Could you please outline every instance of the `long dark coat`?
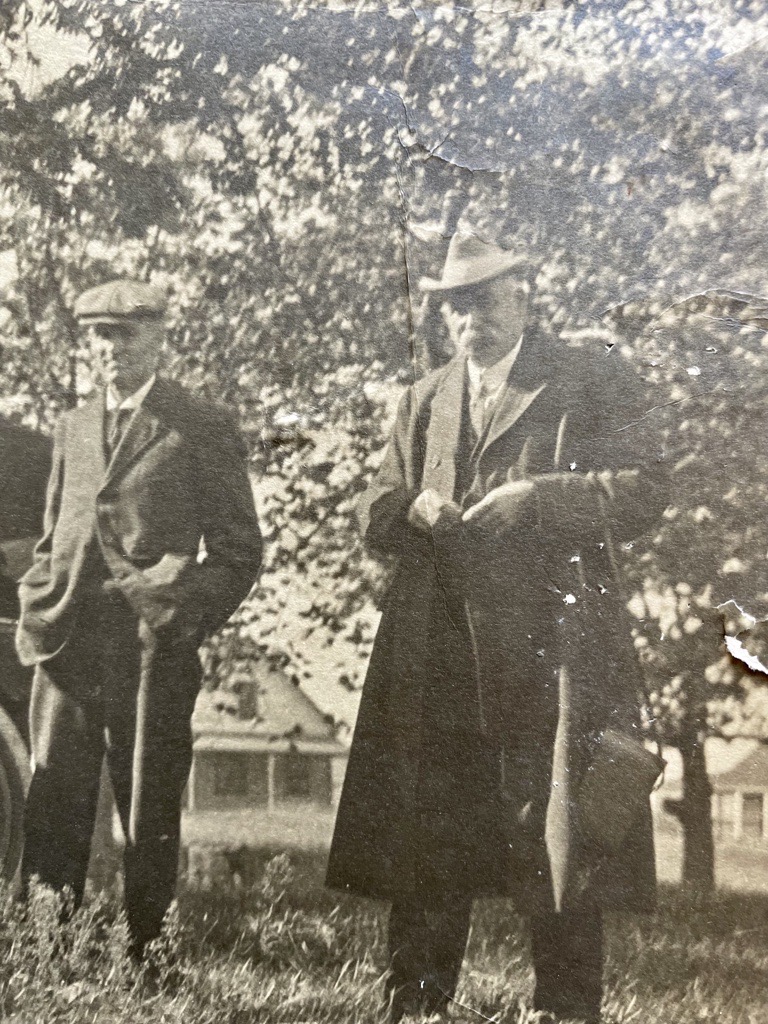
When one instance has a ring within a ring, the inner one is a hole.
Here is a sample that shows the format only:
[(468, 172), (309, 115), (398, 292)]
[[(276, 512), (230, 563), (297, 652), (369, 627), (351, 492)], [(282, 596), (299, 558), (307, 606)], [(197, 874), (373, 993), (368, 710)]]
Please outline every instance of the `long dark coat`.
[[(595, 739), (606, 726), (636, 730), (641, 683), (614, 555), (615, 546), (643, 533), (664, 508), (663, 463), (649, 444), (641, 384), (618, 352), (570, 350), (558, 339), (528, 333), (486, 435), (468, 461), (466, 363), (460, 356), (408, 389), (401, 402), (385, 459), (363, 502), (362, 521), (370, 547), (399, 556), (371, 659), (330, 852), (328, 883), (334, 888), (388, 900), (428, 901), (443, 894), (514, 896), (522, 910), (548, 910), (594, 898), (604, 906), (642, 908), (652, 905), (655, 885), (650, 810), (638, 821), (620, 856), (595, 864), (578, 842), (575, 796)], [(486, 537), (473, 526), (424, 534), (409, 525), (406, 514), (417, 495), (427, 487), (468, 507), (506, 480), (531, 479), (535, 486), (517, 527), (501, 539)]]

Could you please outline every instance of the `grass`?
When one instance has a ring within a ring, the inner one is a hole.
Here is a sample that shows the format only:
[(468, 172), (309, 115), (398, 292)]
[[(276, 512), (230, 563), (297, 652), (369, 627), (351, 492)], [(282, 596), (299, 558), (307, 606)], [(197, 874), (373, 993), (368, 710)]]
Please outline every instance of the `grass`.
[[(322, 888), (322, 856), (303, 853), (241, 864), (240, 878), (203, 890), (183, 886), (168, 921), (167, 932), (151, 952), (152, 972), (137, 973), (126, 957), (126, 927), (115, 896), (97, 895), (64, 928), (58, 925), (59, 908), (50, 891), (36, 888), (26, 909), (5, 892), (0, 895), (0, 1019), (11, 1024), (243, 1024), (325, 1024), (376, 1024), (386, 1019), (381, 1005), (384, 962), (384, 909), (380, 905), (338, 897)], [(768, 977), (768, 898), (760, 895), (721, 894), (706, 903), (679, 889), (665, 888), (656, 914), (643, 918), (617, 918), (609, 921), (606, 1009), (618, 1024), (768, 1024), (765, 984)], [(524, 924), (504, 901), (478, 903), (455, 1013), (457, 1023), (492, 1020), (501, 1024), (535, 1024), (537, 1016), (526, 1009), (532, 982)]]

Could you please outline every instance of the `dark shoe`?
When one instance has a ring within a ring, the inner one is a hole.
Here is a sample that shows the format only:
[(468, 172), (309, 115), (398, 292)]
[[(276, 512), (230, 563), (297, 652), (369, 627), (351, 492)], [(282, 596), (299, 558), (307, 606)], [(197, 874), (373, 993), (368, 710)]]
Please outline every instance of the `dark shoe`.
[(392, 1024), (397, 1024), (405, 1018), (421, 1018), (423, 1015), (423, 1008), (418, 997), (415, 993), (405, 992), (402, 990), (397, 990), (393, 993), (389, 1009), (389, 1019)]
[(137, 969), (141, 969), (146, 959), (146, 943), (131, 940), (128, 945), (126, 952), (129, 960)]
[(151, 961), (146, 961), (142, 966), (138, 980), (138, 986), (143, 998), (151, 998), (158, 995), (164, 987), (164, 980), (161, 976), (161, 972), (157, 965)]
[(397, 1024), (405, 1018), (414, 1018), (424, 1024), (428, 1022), (435, 1024), (439, 1021), (446, 1021), (449, 1000), (442, 996), (429, 996), (412, 988), (389, 989), (392, 994), (389, 1012), (389, 1017), (391, 1024)]

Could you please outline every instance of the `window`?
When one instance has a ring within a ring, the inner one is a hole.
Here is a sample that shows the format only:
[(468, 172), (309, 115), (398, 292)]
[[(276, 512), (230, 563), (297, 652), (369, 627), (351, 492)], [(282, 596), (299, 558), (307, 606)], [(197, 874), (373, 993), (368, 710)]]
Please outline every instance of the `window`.
[(331, 798), (331, 781), (330, 758), (321, 756), (295, 753), (275, 755), (274, 778), (276, 802), (309, 802), (329, 805)]
[(713, 794), (712, 800), (714, 832), (715, 838), (722, 841), (732, 841), (734, 837), (735, 794), (730, 793)]
[(219, 753), (211, 755), (213, 774), (213, 791), (215, 796), (228, 797), (247, 797), (249, 789), (248, 764), (248, 755), (239, 753)]
[(289, 754), (279, 758), (276, 767), (282, 769), (279, 773), (279, 783), (276, 787), (278, 798), (289, 800), (312, 800), (312, 776), (310, 758), (296, 754)]
[(763, 793), (744, 793), (742, 797), (742, 835), (746, 838), (759, 839), (763, 838)]

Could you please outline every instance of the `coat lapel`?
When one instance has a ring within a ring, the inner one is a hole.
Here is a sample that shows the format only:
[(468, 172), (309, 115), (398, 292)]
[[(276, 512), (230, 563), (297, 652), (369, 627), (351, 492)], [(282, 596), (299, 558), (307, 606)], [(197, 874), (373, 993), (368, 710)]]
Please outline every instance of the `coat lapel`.
[(466, 378), (466, 365), (463, 357), (457, 357), (449, 364), (445, 375), (433, 398), (428, 429), (423, 478), (423, 489), (431, 488), (446, 498), (453, 498), (456, 476), (455, 456), (459, 449)]
[(564, 363), (568, 351), (565, 345), (538, 324), (533, 323), (526, 327), (520, 352), (511, 369), (507, 387), (498, 404), (482, 445), (481, 455), (509, 431), (545, 390), (549, 406), (557, 402), (557, 382), (567, 378), (568, 372)]
[(162, 380), (158, 378), (142, 403), (135, 412), (107, 467), (105, 484), (109, 483), (121, 475), (167, 432), (167, 425), (163, 412), (165, 394)]
[(79, 427), (68, 447), (67, 459), (81, 463), (87, 470), (88, 477), (102, 482), (106, 469), (106, 460), (104, 442), (105, 399), (103, 392), (85, 403), (77, 412)]
[[(544, 383), (532, 390), (522, 390), (509, 383), (498, 404), (492, 419), (482, 449), (483, 453), (502, 436), (507, 433), (548, 385)], [(514, 367), (511, 378), (514, 379)]]

